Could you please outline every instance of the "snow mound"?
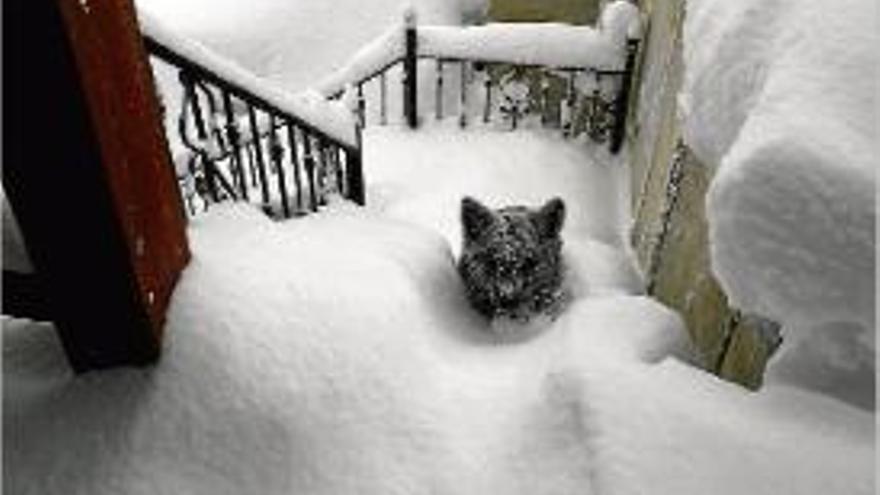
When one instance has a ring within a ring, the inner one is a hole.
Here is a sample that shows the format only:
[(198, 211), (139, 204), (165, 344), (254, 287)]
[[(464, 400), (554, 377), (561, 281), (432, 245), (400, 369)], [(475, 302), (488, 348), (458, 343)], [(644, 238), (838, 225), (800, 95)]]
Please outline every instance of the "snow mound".
[(527, 343), (499, 345), (483, 320), (467, 306), (446, 240), (428, 230), (342, 205), (319, 215), (278, 225), (247, 206), (216, 207), (191, 227), (193, 259), (173, 296), (162, 363), (151, 369), (124, 369), (73, 377), (62, 367), (45, 365), (46, 350), (57, 346), (50, 329), (6, 332), (4, 352), (17, 357), (5, 360), (5, 376), (18, 377), (14, 395), (4, 394), (5, 466), (11, 493), (119, 494), (176, 493), (376, 493), (543, 493), (562, 486), (565, 493), (591, 493), (584, 434), (570, 420), (560, 424), (546, 389), (557, 370), (576, 366), (593, 344), (572, 345), (592, 332), (616, 333), (604, 359), (619, 355), (633, 362), (662, 355), (683, 339), (680, 323), (669, 311), (645, 299), (597, 298), (582, 304)]
[(725, 494), (869, 494), (873, 481), (872, 415), (783, 385), (755, 395), (665, 358), (680, 349), (686, 339), (678, 316), (646, 297), (619, 294), (576, 298), (565, 312), (541, 332), (517, 342), (500, 342), (466, 302), (447, 241), (430, 230), (342, 204), (313, 217), (275, 224), (247, 205), (215, 207), (191, 226), (193, 259), (172, 298), (162, 362), (151, 369), (122, 369), (74, 377), (64, 365), (52, 328), (4, 324), (4, 378), (14, 386), (4, 388), (4, 484), (11, 493), (68, 494), (239, 493), (487, 494), (710, 493)]
[[(826, 5), (795, 0), (741, 1), (688, 0), (684, 34), (685, 78), (681, 98), (686, 140), (705, 164), (718, 168), (707, 197), (713, 270), (735, 307), (783, 322), (790, 346), (818, 328), (846, 331), (875, 328), (875, 264), (877, 95), (876, 48), (879, 42), (876, 4), (873, 0), (845, 0), (828, 9)], [(851, 339), (869, 346), (864, 351), (873, 354), (873, 339)]]
[(654, 366), (633, 368), (609, 367), (593, 376), (612, 375), (612, 380), (593, 379), (580, 382), (582, 396), (589, 398), (588, 415), (597, 434), (598, 451), (595, 460), (602, 493), (779, 495), (784, 494), (874, 494), (876, 480), (873, 414), (815, 394), (784, 386), (765, 387), (760, 393), (749, 392), (738, 386), (698, 372), (679, 361), (665, 360)]

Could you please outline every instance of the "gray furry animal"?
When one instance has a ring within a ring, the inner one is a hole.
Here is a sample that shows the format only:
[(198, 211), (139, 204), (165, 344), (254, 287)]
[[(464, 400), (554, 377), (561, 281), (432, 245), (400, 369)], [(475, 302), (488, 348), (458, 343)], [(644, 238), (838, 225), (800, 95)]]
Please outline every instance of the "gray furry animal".
[(464, 197), (461, 204), (461, 216), (463, 244), (457, 267), (464, 284), (469, 302), (480, 313), (488, 318), (505, 317), (523, 322), (536, 314), (554, 314), (564, 299), (565, 293), (562, 285), (564, 272), (561, 250), (562, 246), (561, 231), (565, 217), (565, 204), (560, 198), (551, 199), (539, 208), (515, 206), (492, 210), (471, 197)]

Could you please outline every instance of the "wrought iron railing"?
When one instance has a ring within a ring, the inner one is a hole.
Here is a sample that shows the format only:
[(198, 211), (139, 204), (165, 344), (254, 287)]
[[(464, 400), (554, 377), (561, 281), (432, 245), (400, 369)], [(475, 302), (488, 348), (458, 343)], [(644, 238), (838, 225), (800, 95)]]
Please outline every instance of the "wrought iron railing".
[(293, 113), (283, 110), (266, 99), (145, 33), (144, 40), (148, 53), (177, 70), (183, 93), (177, 121), (177, 138), (185, 151), (174, 156), (181, 191), (188, 215), (192, 216), (223, 200), (242, 200), (258, 203), (266, 213), (274, 217), (287, 218), (318, 210), (333, 195), (340, 195), (362, 205), (365, 201), (359, 129), (354, 143), (344, 141)]
[[(542, 126), (559, 128), (565, 136), (586, 135), (596, 142), (608, 144), (612, 154), (621, 149), (625, 133), (630, 89), (639, 45), (638, 36), (628, 36), (625, 42), (623, 63), (618, 69), (599, 66), (558, 66), (516, 63), (512, 61), (443, 56), (435, 53), (427, 54), (420, 51), (418, 26), (409, 20), (404, 29), (402, 55), (391, 58), (377, 69), (347, 84), (356, 93), (358, 118), (361, 126), (367, 126), (370, 114), (382, 125), (388, 124), (388, 79), (392, 69), (399, 69), (402, 74), (402, 118), (410, 128), (416, 128), (425, 116), (419, 114), (419, 79), (420, 62), (434, 61), (434, 118), (439, 120), (448, 116), (445, 111), (447, 107), (457, 108), (459, 125), (466, 128), (473, 119), (486, 124), (503, 120), (515, 129), (529, 116), (536, 116)], [(445, 87), (450, 66), (458, 73), (457, 102), (447, 105)], [(378, 103), (367, 102), (367, 86), (378, 83)], [(480, 84), (480, 102), (468, 102), (475, 93), (469, 89), (474, 84)], [(331, 98), (341, 98), (345, 90), (335, 87), (326, 94)], [(368, 112), (368, 105), (378, 104), (378, 112)], [(474, 119), (473, 105), (480, 105), (481, 109)]]

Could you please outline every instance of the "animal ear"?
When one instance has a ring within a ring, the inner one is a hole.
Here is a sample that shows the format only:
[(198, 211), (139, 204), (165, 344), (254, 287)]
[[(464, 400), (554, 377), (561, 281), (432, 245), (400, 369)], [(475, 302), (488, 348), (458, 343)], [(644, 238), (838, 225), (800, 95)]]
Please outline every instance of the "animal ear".
[(491, 210), (476, 200), (470, 197), (463, 197), (461, 205), (461, 220), (463, 229), (464, 239), (466, 242), (474, 240), (483, 232), (493, 224), (495, 220), (495, 215)]
[(558, 236), (562, 229), (565, 218), (565, 204), (561, 198), (556, 197), (550, 200), (542, 206), (534, 216), (534, 220), (542, 237), (547, 238), (553, 238)]

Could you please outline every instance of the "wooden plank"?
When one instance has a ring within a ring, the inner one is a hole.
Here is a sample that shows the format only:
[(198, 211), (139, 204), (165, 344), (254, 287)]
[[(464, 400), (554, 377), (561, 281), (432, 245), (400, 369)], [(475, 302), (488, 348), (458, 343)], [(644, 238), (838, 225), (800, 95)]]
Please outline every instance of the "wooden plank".
[(4, 188), (17, 217), (67, 355), (76, 370), (152, 362), (158, 357), (167, 303), (180, 271), (188, 259), (183, 210), (170, 160), (152, 80), (130, 0), (60, 0), (40, 2), (14, 0), (4, 4), (4, 56), (7, 68), (3, 99), (10, 103), (4, 133)]

